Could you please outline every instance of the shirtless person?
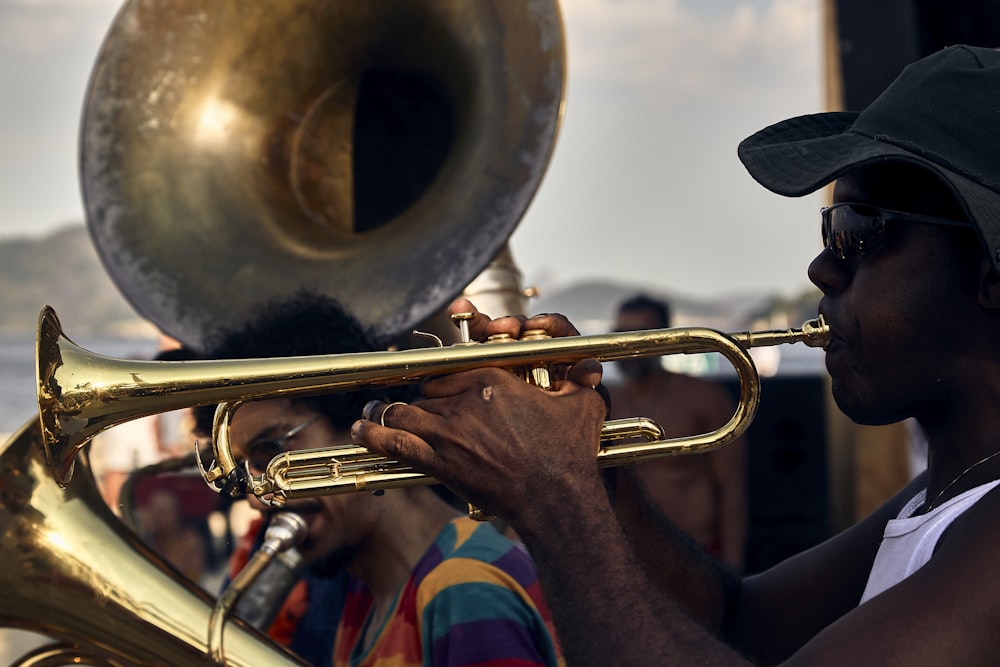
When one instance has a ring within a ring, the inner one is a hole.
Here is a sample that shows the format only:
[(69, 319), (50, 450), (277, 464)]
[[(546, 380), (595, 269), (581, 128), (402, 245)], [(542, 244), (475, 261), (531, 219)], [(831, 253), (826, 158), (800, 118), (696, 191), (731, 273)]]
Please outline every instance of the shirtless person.
[[(633, 471), (642, 493), (674, 523), (707, 551), (736, 569), (741, 569), (744, 555), (747, 512), (745, 469), (745, 442), (742, 438), (721, 449), (696, 456), (664, 457), (618, 471), (616, 509), (621, 517), (634, 517), (640, 499), (628, 477)], [(711, 431), (724, 425), (733, 414), (733, 402), (723, 387), (715, 382), (664, 370), (658, 357), (641, 357), (617, 362), (625, 382), (609, 387), (612, 398), (612, 418), (647, 417), (659, 422), (669, 438), (691, 436)], [(671, 327), (669, 304), (644, 296), (635, 296), (619, 306), (616, 331), (630, 331)]]

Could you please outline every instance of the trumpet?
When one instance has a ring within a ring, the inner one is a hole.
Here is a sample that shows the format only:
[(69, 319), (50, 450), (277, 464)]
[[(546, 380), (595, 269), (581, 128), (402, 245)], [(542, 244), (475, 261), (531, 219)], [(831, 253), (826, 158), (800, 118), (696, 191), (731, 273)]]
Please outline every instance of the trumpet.
[[(605, 422), (597, 459), (602, 467), (625, 465), (664, 456), (703, 452), (723, 447), (743, 434), (752, 422), (760, 402), (760, 379), (749, 352), (750, 348), (802, 342), (811, 347), (824, 347), (831, 334), (822, 317), (803, 323), (802, 328), (726, 334), (709, 328), (675, 328), (551, 339), (539, 331), (519, 340), (475, 343), (463, 326), (462, 340), (454, 345), (410, 350), (245, 360), (167, 362), (122, 360), (95, 354), (74, 344), (63, 333), (55, 312), (47, 307), (40, 313), (37, 352), (40, 421), (46, 458), (56, 482), (67, 484), (72, 475), (75, 456), (95, 434), (120, 422), (148, 415), (193, 406), (218, 404), (213, 442), (214, 461), (201, 471), (207, 483), (232, 495), (253, 494), (279, 505), (291, 498), (436, 483), (433, 479), (401, 463), (353, 445), (279, 454), (257, 478), (238, 464), (229, 446), (228, 420), (242, 401), (335, 392), (415, 383), (429, 377), (486, 367), (507, 368), (545, 389), (551, 368), (592, 358), (603, 362), (642, 356), (719, 352), (732, 364), (739, 380), (739, 401), (729, 421), (715, 431), (684, 438), (665, 439), (663, 429), (652, 420), (642, 417)], [(639, 438), (643, 442), (620, 442)]]
[[(542, 390), (549, 389), (553, 367), (592, 358), (604, 362), (632, 357), (717, 352), (730, 361), (739, 379), (740, 399), (728, 423), (711, 432), (680, 438), (666, 438), (663, 428), (654, 420), (641, 416), (604, 422), (596, 461), (600, 467), (628, 465), (664, 456), (700, 453), (720, 448), (742, 436), (752, 422), (760, 402), (760, 378), (749, 352), (750, 348), (802, 342), (811, 347), (824, 347), (830, 332), (822, 317), (805, 322), (799, 329), (728, 333), (702, 328), (675, 328), (553, 339), (540, 331), (529, 331), (517, 342), (501, 336), (480, 344), (471, 341), (465, 322), (472, 315), (461, 313), (452, 317), (461, 328), (461, 341), (454, 346), (417, 351), (377, 353), (366, 356), (385, 358), (386, 366), (376, 364), (396, 382), (411, 381), (435, 375), (481, 367), (505, 367)], [(240, 468), (233, 456), (229, 433), (229, 424), (241, 401), (219, 404), (213, 425), (215, 464), (202, 472), (206, 482), (235, 495), (253, 495), (275, 507), (283, 507), (287, 500), (359, 491), (373, 491), (436, 483), (435, 479), (402, 462), (393, 460), (354, 444), (285, 452), (275, 455), (260, 475), (253, 475), (247, 467)], [(470, 506), (470, 514), (477, 519), (476, 509)]]

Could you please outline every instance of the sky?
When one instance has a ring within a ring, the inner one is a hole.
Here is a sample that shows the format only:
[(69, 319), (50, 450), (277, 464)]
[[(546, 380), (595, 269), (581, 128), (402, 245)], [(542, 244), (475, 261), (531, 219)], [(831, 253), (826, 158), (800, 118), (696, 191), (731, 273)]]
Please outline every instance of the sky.
[[(784, 117), (823, 111), (821, 0), (561, 0), (569, 60), (566, 111), (552, 160), (533, 202), (509, 242), (526, 284), (550, 291), (589, 279), (648, 284), (651, 288), (706, 299), (753, 291), (793, 296), (809, 285), (804, 270), (819, 247), (818, 212), (821, 194), (789, 200), (767, 192), (749, 177), (735, 155), (739, 140)], [(114, 0), (3, 0), (0, 4), (0, 239), (42, 236), (62, 226), (84, 221), (77, 169), (79, 124), (89, 72), (120, 3)]]

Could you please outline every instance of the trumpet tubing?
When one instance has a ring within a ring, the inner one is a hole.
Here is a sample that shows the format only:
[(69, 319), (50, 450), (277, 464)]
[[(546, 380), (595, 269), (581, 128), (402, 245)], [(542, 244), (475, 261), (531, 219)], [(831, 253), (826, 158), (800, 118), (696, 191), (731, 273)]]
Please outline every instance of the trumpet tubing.
[[(76, 455), (95, 433), (122, 421), (179, 408), (227, 402), (216, 416), (215, 462), (205, 473), (206, 481), (218, 487), (228, 484), (250, 494), (255, 484), (261, 492), (320, 495), (345, 490), (384, 488), (432, 481), (383, 457), (350, 448), (276, 461), (272, 479), (249, 480), (235, 460), (228, 442), (227, 416), (242, 401), (285, 396), (315, 394), (412, 383), (428, 377), (480, 368), (533, 369), (548, 365), (570, 364), (591, 358), (609, 362), (630, 357), (719, 352), (734, 366), (740, 383), (740, 400), (731, 419), (718, 430), (694, 437), (666, 440), (647, 421), (610, 425), (608, 437), (611, 443), (601, 447), (598, 459), (601, 466), (623, 465), (657, 457), (715, 449), (742, 435), (752, 420), (760, 400), (760, 381), (748, 349), (753, 347), (801, 342), (810, 346), (824, 346), (830, 331), (821, 318), (806, 323), (799, 329), (727, 334), (705, 328), (679, 328), (488, 344), (463, 343), (439, 348), (270, 359), (182, 362), (149, 362), (113, 359), (90, 353), (64, 337), (55, 312), (46, 307), (40, 315), (38, 349), (40, 422), (47, 459), (56, 479), (65, 485), (70, 480)], [(644, 432), (656, 438), (655, 442), (613, 444), (618, 440)]]
[[(268, 465), (264, 473), (259, 477), (249, 476), (246, 481), (246, 492), (267, 500), (273, 505), (280, 506), (287, 500), (358, 491), (373, 491), (436, 483), (435, 479), (417, 471), (407, 464), (378, 455), (363, 447), (355, 445), (343, 445), (332, 447), (284, 452), (276, 456)], [(602, 442), (638, 438), (646, 442), (664, 439), (663, 427), (647, 417), (607, 421), (602, 428)], [(612, 460), (605, 457), (600, 459), (603, 465), (610, 465)]]
[[(465, 346), (461, 355), (476, 357), (478, 366), (500, 366), (509, 368), (530, 383), (547, 386), (548, 372), (542, 372), (543, 382), (538, 382), (538, 370), (545, 371), (548, 364), (576, 362), (586, 358), (610, 361), (631, 357), (718, 351), (732, 363), (740, 382), (740, 400), (729, 421), (716, 430), (696, 436), (667, 439), (661, 426), (645, 416), (608, 421), (603, 424), (597, 462), (600, 467), (627, 465), (664, 456), (697, 453), (720, 448), (741, 436), (752, 422), (760, 401), (759, 375), (748, 352), (749, 348), (802, 342), (810, 346), (823, 346), (830, 331), (821, 318), (805, 323), (802, 328), (725, 334), (709, 329), (686, 328), (628, 332), (576, 338), (548, 339), (535, 335), (532, 340), (497, 346)], [(228, 423), (239, 404), (220, 406), (215, 422), (216, 468), (206, 473), (206, 481), (230, 480), (228, 488), (241, 490), (279, 507), (290, 499), (366, 490), (373, 491), (437, 482), (403, 463), (376, 454), (355, 444), (277, 454), (259, 477), (238, 469), (229, 444)]]

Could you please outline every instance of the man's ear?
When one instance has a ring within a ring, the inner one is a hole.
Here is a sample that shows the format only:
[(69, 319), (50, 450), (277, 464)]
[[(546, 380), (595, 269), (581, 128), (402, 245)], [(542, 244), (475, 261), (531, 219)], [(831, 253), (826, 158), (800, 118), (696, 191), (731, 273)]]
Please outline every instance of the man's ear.
[(1000, 273), (994, 263), (985, 257), (980, 264), (978, 301), (982, 307), (989, 309), (1000, 310)]

